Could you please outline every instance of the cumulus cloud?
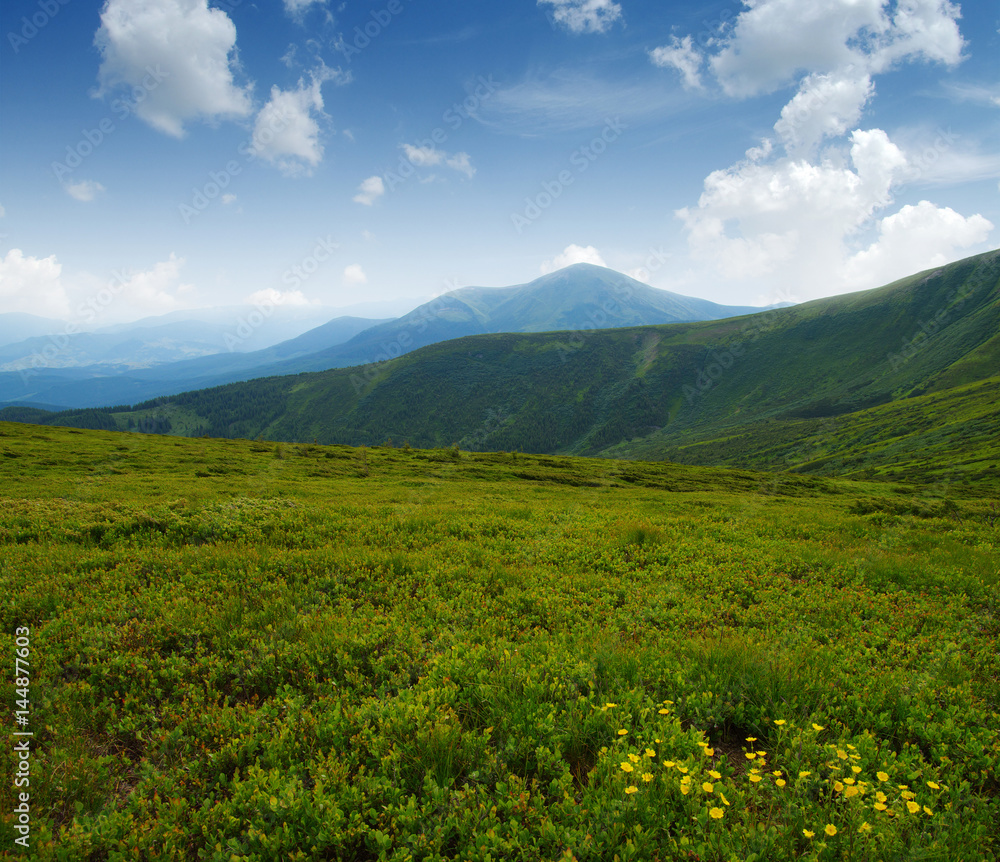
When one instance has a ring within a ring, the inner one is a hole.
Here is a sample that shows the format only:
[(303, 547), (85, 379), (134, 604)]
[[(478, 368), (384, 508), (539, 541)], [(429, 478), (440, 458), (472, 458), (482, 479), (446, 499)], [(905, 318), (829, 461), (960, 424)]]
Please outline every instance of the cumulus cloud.
[(571, 244), (565, 248), (563, 252), (551, 259), (543, 262), (540, 267), (540, 271), (544, 275), (577, 263), (588, 263), (600, 266), (607, 266), (598, 250), (592, 246), (583, 247), (575, 244)]
[(869, 262), (877, 279), (892, 268), (894, 225), (940, 224), (945, 248), (934, 254), (945, 254), (969, 237), (982, 235), (983, 224), (974, 217), (959, 224), (939, 209), (932, 220), (925, 207), (916, 214), (900, 209), (900, 220), (883, 219), (889, 232), (870, 249), (851, 256), (863, 227), (892, 203), (896, 188), (917, 177), (926, 183), (947, 168), (984, 171), (988, 166), (938, 152), (932, 165), (925, 165), (916, 152), (911, 156), (879, 128), (861, 128), (866, 108), (875, 96), (875, 77), (905, 62), (925, 61), (953, 65), (961, 61), (965, 43), (958, 29), (959, 7), (948, 0), (831, 0), (821, 3), (798, 0), (754, 0), (699, 50), (687, 36), (649, 53), (653, 63), (678, 69), (689, 86), (714, 82), (728, 97), (744, 99), (794, 86), (795, 91), (774, 124), (775, 139), (766, 139), (733, 166), (709, 174), (697, 204), (676, 211), (685, 227), (692, 256), (734, 281), (767, 277), (771, 288), (820, 296), (858, 282), (857, 268)]
[(613, 23), (622, 17), (622, 10), (620, 4), (607, 0), (538, 0), (538, 6), (551, 6), (554, 21), (574, 33), (605, 33)]
[(98, 95), (124, 90), (134, 103), (136, 114), (153, 127), (175, 137), (183, 137), (185, 122), (196, 119), (212, 120), (247, 116), (251, 111), (250, 86), (238, 86), (234, 79), (237, 63), (235, 57), (236, 27), (225, 12), (208, 6), (207, 0), (107, 0), (101, 14), (101, 25), (95, 36), (95, 43), (101, 54)]
[(845, 268), (845, 281), (858, 289), (878, 286), (919, 271), (948, 263), (958, 257), (956, 250), (969, 248), (986, 240), (995, 225), (979, 214), (965, 218), (949, 207), (939, 207), (924, 199), (916, 205), (906, 205), (897, 212), (880, 220), (878, 239), (867, 248), (851, 257)]
[(313, 111), (322, 113), (323, 103), (319, 80), (313, 80), (308, 86), (301, 80), (295, 90), (283, 90), (277, 86), (272, 86), (270, 99), (257, 115), (252, 138), (253, 152), (276, 166), (287, 176), (308, 175), (321, 162), (324, 150), (319, 138), (320, 130), (318, 122), (312, 115)]
[(0, 258), (0, 306), (7, 312), (22, 312), (51, 317), (66, 317), (70, 309), (69, 299), (61, 281), (61, 266), (54, 255), (44, 258), (25, 256), (21, 250), (16, 248), (8, 251), (5, 257)]
[(385, 191), (385, 185), (383, 179), (379, 176), (375, 175), (364, 180), (358, 187), (358, 193), (353, 197), (353, 201), (368, 206), (372, 206), (377, 199), (384, 195)]
[(353, 264), (346, 267), (343, 273), (343, 282), (347, 285), (359, 285), (366, 284), (368, 280), (360, 264)]
[(64, 188), (69, 195), (75, 199), (82, 202), (90, 202), (99, 194), (105, 191), (105, 187), (101, 183), (90, 180), (82, 180), (77, 182), (69, 182), (64, 185)]
[(313, 5), (325, 5), (326, 0), (283, 0), (286, 13), (295, 18), (298, 18)]
[[(166, 261), (157, 262), (149, 269), (129, 274), (119, 294), (125, 305), (130, 306), (131, 310), (140, 311), (146, 314), (164, 313), (178, 308), (181, 304), (178, 295), (193, 290), (193, 284), (180, 282), (180, 272), (185, 262), (185, 258), (178, 258), (175, 253), (171, 253)], [(121, 312), (114, 316), (122, 316)]]
[(692, 36), (688, 35), (680, 39), (673, 35), (670, 45), (656, 48), (649, 52), (652, 61), (656, 66), (673, 68), (681, 73), (684, 86), (689, 89), (700, 89), (702, 84), (700, 71), (704, 61), (704, 57), (698, 49), (693, 46)]

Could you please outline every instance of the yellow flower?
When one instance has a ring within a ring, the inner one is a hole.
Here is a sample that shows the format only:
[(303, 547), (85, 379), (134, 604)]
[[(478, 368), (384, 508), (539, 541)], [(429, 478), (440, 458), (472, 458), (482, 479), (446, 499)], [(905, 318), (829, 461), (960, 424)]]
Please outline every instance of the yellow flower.
[(634, 764), (639, 762), (640, 759), (639, 756), (631, 752), (628, 756), (630, 761)]
[(709, 812), (710, 816), (714, 819), (721, 819), (724, 815), (723, 809), (716, 807), (712, 807)]
[(855, 774), (859, 774), (862, 771), (861, 768), (856, 765), (852, 765), (851, 769)]
[(714, 788), (713, 784), (705, 781), (702, 785), (702, 790), (706, 793), (710, 794), (713, 793)]
[(722, 792), (720, 792), (719, 795), (720, 800), (727, 806), (731, 805)]
[(846, 760), (848, 756), (846, 752), (842, 749), (838, 749), (837, 752), (837, 758)]
[(844, 789), (844, 785), (840, 781), (836, 781), (833, 786), (836, 792), (842, 792)]
[(805, 778), (811, 775), (811, 771), (800, 771), (799, 774), (799, 778)]
[(709, 770), (708, 773), (709, 776), (714, 779), (717, 780), (721, 779), (721, 773), (714, 770)]
[(608, 709), (617, 707), (617, 703), (607, 702), (605, 706)]
[(628, 733), (627, 729), (619, 729), (617, 733), (618, 733), (619, 736), (623, 736), (627, 734)]
[(713, 748), (704, 748), (703, 751), (704, 754), (709, 757), (713, 757), (715, 752)]
[(621, 770), (627, 773), (631, 773), (634, 769), (631, 763), (627, 762), (621, 762), (620, 766)]
[(747, 737), (746, 740), (748, 742), (753, 742), (757, 741), (757, 738), (753, 737)]
[(910, 800), (911, 801), (907, 801), (907, 809), (911, 814), (916, 813), (920, 810), (920, 806), (914, 801)]
[(879, 791), (876, 794), (876, 798), (878, 802), (883, 803), (887, 802), (887, 796), (883, 792)]
[(846, 788), (845, 794), (846, 798), (852, 798), (858, 795), (859, 791), (858, 787), (854, 786), (850, 786)]
[(870, 824), (866, 821), (859, 826), (858, 832), (864, 834), (870, 832), (872, 828)]
[(654, 740), (655, 744), (661, 744), (661, 740), (659, 738), (655, 738)]
[(647, 758), (653, 758), (656, 756), (656, 752), (653, 749), (647, 748), (644, 753)]
[(675, 765), (673, 761), (663, 761), (663, 766), (666, 768), (671, 768)]
[(629, 795), (634, 794), (634, 793), (638, 792), (638, 788), (634, 786), (629, 786), (625, 789), (625, 793)]
[(757, 756), (755, 752), (745, 752), (745, 756), (748, 760), (752, 760), (756, 758), (756, 756)]
[(757, 751), (756, 754), (760, 757), (764, 757), (768, 754), (767, 753), (766, 751)]
[(781, 770), (774, 770), (771, 774), (776, 777), (781, 777), (783, 773), (782, 772)]
[(810, 839), (814, 837), (816, 833), (812, 831), (807, 829), (803, 829), (803, 833), (806, 838)]
[(783, 726), (786, 722), (786, 720), (782, 719), (778, 720), (774, 720), (774, 724), (778, 726)]
[(786, 782), (784, 779), (778, 778), (775, 783), (780, 788), (786, 786)]
[(669, 714), (670, 710), (665, 708), (662, 708), (658, 710), (658, 714), (662, 715), (666, 715)]
[(900, 793), (902, 798), (908, 800), (912, 800), (915, 798), (915, 794), (912, 791), (906, 790)]
[(933, 811), (929, 808), (925, 806), (924, 805), (923, 810), (926, 815), (931, 816), (933, 815)]
[(759, 775), (753, 774), (755, 775), (750, 775), (749, 778), (750, 782), (755, 784), (760, 782), (761, 780), (761, 776)]
[(644, 774), (643, 775), (643, 781), (646, 783), (653, 781), (653, 775), (650, 773), (646, 773)]
[(824, 831), (827, 836), (832, 837), (836, 835), (838, 831), (836, 826), (832, 824), (827, 824)]
[(940, 785), (933, 781), (927, 781), (926, 783), (928, 787), (935, 790), (940, 789)]
[(874, 808), (878, 811), (887, 811), (887, 806), (882, 802), (880, 801), (875, 803)]
[(819, 725), (813, 722), (812, 726), (814, 730), (818, 732), (823, 730), (824, 726)]
[(688, 795), (690, 791), (690, 785), (682, 782), (680, 786), (680, 790), (683, 795)]
[(687, 767), (679, 765), (676, 768), (681, 774), (686, 775), (689, 771)]

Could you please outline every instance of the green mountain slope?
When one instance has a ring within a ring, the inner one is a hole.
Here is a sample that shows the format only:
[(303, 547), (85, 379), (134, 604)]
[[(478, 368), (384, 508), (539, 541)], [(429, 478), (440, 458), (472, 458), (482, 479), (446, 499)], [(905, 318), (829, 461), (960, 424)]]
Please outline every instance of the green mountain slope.
[[(376, 366), (261, 380), (179, 395), (112, 415), (119, 427), (151, 427), (168, 420), (172, 432), (375, 445), (389, 438), (423, 448), (457, 444), (466, 449), (574, 453), (834, 471), (840, 469), (886, 472), (901, 459), (916, 473), (921, 459), (907, 456), (905, 434), (892, 446), (875, 446), (881, 432), (892, 434), (923, 409), (937, 420), (913, 433), (933, 458), (954, 459), (954, 446), (967, 446), (978, 467), (969, 474), (990, 470), (997, 453), (989, 433), (1000, 426), (994, 384), (966, 390), (960, 387), (997, 375), (1000, 322), (1000, 252), (991, 252), (873, 290), (727, 320), (594, 331), (478, 335), (433, 345)], [(965, 438), (942, 432), (953, 407), (967, 413), (978, 429)], [(842, 429), (843, 445), (828, 443), (830, 422)], [(72, 416), (55, 416), (48, 421), (71, 424)], [(814, 450), (833, 447), (830, 457)], [(945, 400), (920, 398), (947, 393)]]

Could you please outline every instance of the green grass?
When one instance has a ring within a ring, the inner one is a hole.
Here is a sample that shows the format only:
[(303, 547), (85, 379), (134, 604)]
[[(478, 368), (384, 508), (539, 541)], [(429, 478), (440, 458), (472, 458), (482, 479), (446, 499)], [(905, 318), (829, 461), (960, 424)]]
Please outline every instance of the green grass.
[[(0, 576), (4, 632), (31, 628), (31, 859), (421, 859), (981, 860), (998, 858), (1000, 551), (994, 498), (927, 487), (667, 464), (464, 451), (305, 445), (133, 435), (0, 423)], [(5, 777), (0, 797), (4, 836), (13, 835), (13, 786)], [(11, 671), (0, 682), (0, 700), (12, 709), (17, 696)], [(6, 745), (1, 768), (14, 775), (14, 753)]]

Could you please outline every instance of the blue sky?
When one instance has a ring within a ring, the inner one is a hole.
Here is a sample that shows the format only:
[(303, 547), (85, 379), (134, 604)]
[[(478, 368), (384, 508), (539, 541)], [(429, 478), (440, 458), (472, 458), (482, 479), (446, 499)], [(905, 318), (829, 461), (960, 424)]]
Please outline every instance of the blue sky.
[(576, 260), (599, 262), (669, 290), (735, 304), (803, 300), (865, 288), (1000, 245), (1000, 15), (995, 4), (928, 0), (772, 0), (672, 3), (643, 0), (366, 0), (362, 2), (154, 0), (38, 0), (3, 4), (0, 109), (0, 309), (72, 320), (83, 302), (103, 293), (99, 325), (187, 308), (270, 299), (342, 307), (369, 300), (425, 299), (457, 286), (518, 284)]

